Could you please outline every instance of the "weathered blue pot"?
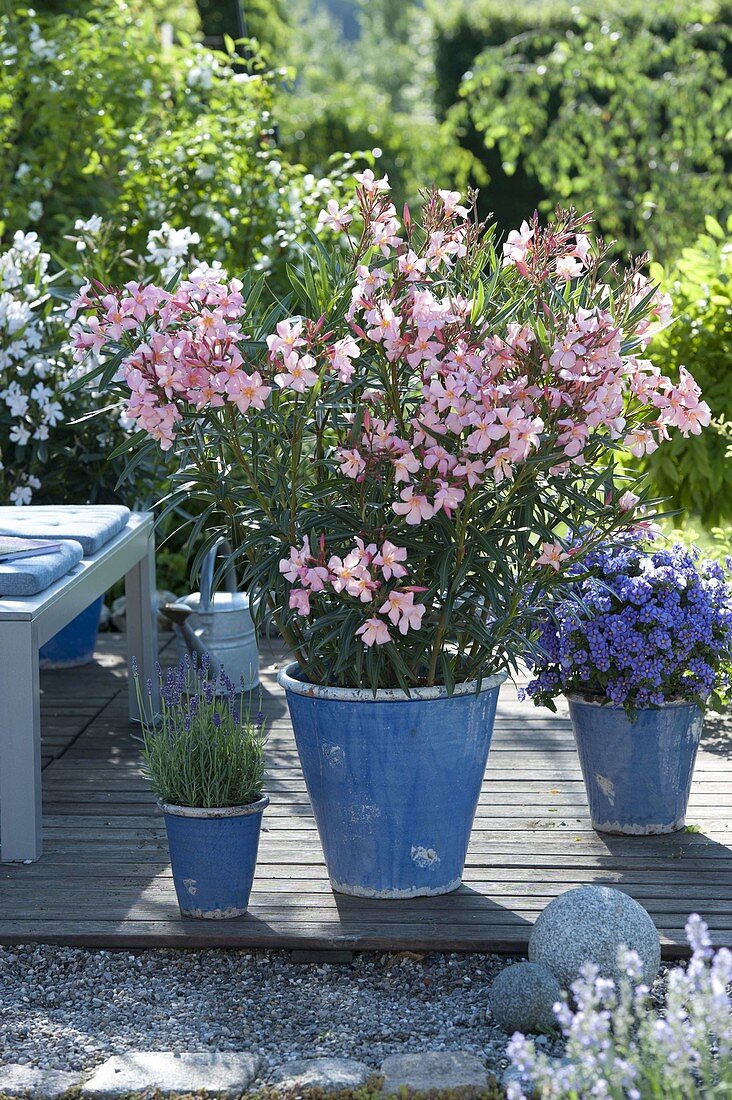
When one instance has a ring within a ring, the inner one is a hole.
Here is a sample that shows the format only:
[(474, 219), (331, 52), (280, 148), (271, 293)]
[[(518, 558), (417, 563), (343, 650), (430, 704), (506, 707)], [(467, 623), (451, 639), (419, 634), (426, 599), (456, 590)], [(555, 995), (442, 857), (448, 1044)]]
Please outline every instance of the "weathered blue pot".
[(351, 895), (380, 898), (406, 898), (447, 893), (460, 886), (470, 834), (486, 766), (502, 674), (483, 681), (479, 693), (475, 682), (456, 686), (451, 697), (444, 688), (414, 689), (409, 697), (400, 690), (343, 689), (313, 685), (300, 678), (298, 666), (292, 663), (280, 672), (277, 680), (285, 690), (304, 776), (333, 889)]
[(103, 600), (101, 595), (39, 649), (40, 667), (46, 669), (57, 669), (79, 667), (87, 664), (93, 659)]
[(703, 725), (703, 714), (697, 705), (685, 703), (668, 703), (658, 708), (641, 709), (632, 721), (622, 708), (571, 695), (567, 700), (587, 793), (593, 828), (607, 833), (641, 835), (669, 833), (684, 827), (693, 771)]
[(227, 919), (243, 915), (247, 910), (256, 864), (263, 811), (270, 801), (266, 795), (248, 806), (205, 809), (161, 804), (165, 818), (174, 883), (181, 912), (184, 916), (205, 919)]

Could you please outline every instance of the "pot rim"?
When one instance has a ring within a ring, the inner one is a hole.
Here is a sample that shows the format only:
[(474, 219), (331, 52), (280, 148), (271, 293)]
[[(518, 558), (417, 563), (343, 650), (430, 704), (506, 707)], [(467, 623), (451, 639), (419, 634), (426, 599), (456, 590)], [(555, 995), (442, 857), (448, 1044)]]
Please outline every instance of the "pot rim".
[(392, 703), (434, 700), (472, 694), (480, 694), (498, 687), (507, 679), (508, 674), (503, 671), (482, 679), (479, 693), (477, 690), (478, 680), (456, 684), (451, 697), (445, 686), (417, 688), (411, 689), (409, 696), (400, 688), (391, 688), (377, 689), (376, 694), (368, 687), (350, 688), (313, 684), (295, 677), (294, 673), (299, 667), (295, 660), (282, 667), (277, 674), (277, 682), (284, 690), (300, 695), (334, 701), (343, 701), (365, 703)]
[[(602, 707), (607, 710), (614, 710), (623, 711), (624, 707), (620, 704), (616, 704), (609, 701), (606, 696), (592, 695), (579, 692), (571, 692), (564, 695), (568, 702), (576, 702), (590, 706)], [(700, 710), (699, 705), (691, 700), (666, 700), (660, 705), (645, 707), (636, 707), (635, 709), (638, 713), (657, 712), (672, 707), (685, 707)]]
[(172, 816), (203, 819), (214, 819), (246, 816), (262, 812), (269, 804), (269, 795), (263, 794), (258, 800), (247, 805), (227, 807), (188, 807), (165, 803), (160, 799), (157, 803), (164, 813)]

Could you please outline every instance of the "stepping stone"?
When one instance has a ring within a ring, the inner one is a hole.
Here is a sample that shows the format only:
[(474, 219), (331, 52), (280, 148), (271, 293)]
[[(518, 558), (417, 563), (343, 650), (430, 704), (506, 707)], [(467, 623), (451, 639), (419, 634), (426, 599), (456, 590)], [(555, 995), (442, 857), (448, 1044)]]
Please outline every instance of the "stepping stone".
[(391, 1096), (403, 1088), (417, 1092), (441, 1089), (484, 1088), (488, 1085), (488, 1075), (483, 1060), (468, 1052), (442, 1052), (396, 1055), (386, 1058), (381, 1067), (381, 1073), (384, 1077), (383, 1096)]
[(368, 1066), (357, 1060), (345, 1058), (319, 1057), (318, 1058), (297, 1060), (282, 1065), (274, 1071), (271, 1083), (280, 1089), (311, 1088), (319, 1088), (327, 1092), (340, 1089), (361, 1087), (376, 1072)]
[(0, 1095), (12, 1097), (31, 1097), (35, 1100), (56, 1100), (78, 1086), (81, 1080), (81, 1074), (41, 1068), (28, 1065), (7, 1064), (0, 1067)]
[(159, 1092), (166, 1095), (200, 1092), (210, 1096), (227, 1097), (240, 1097), (258, 1075), (260, 1060), (256, 1055), (245, 1053), (186, 1053), (178, 1055), (171, 1052), (129, 1052), (124, 1055), (109, 1057), (82, 1087), (81, 1096), (90, 1100), (112, 1100), (133, 1092)]

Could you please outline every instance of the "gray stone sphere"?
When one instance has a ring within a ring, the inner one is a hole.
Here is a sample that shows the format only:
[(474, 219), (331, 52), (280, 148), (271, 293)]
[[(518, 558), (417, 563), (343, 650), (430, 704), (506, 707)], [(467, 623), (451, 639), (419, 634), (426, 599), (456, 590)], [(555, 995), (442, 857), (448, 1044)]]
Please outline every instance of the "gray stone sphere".
[(541, 914), (533, 927), (529, 941), (529, 959), (533, 962), (546, 964), (566, 989), (579, 977), (582, 965), (587, 961), (596, 964), (602, 976), (619, 981), (621, 974), (617, 960), (618, 949), (622, 944), (638, 953), (642, 964), (643, 981), (650, 984), (657, 974), (660, 964), (660, 942), (657, 930), (645, 909), (628, 895), (616, 889), (592, 885), (569, 890), (552, 901)]
[(561, 1000), (562, 990), (557, 978), (547, 966), (531, 962), (521, 962), (509, 966), (496, 977), (489, 991), (489, 1002), (493, 1019), (509, 1036), (518, 1031), (527, 1034), (552, 1030), (558, 1026), (553, 1010), (554, 1004)]

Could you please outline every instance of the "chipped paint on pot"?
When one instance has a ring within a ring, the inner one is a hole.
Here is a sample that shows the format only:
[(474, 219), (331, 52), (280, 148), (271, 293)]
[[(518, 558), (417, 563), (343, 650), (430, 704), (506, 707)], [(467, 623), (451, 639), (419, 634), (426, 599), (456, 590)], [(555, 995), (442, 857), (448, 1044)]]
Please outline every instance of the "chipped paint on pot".
[(439, 895), (460, 887), (466, 852), (489, 751), (499, 687), (506, 677), (503, 673), (477, 682), (458, 685), (450, 696), (444, 687), (415, 689), (408, 695), (400, 689), (347, 689), (314, 685), (301, 678), (296, 663), (281, 670), (277, 680), (285, 690), (300, 758), (333, 890), (362, 897), (392, 899)]
[(570, 715), (584, 779), (593, 827), (598, 831), (627, 835), (654, 835), (674, 832), (684, 827), (694, 765), (703, 726), (703, 714), (697, 705), (674, 700), (660, 707), (640, 709), (632, 721), (622, 708), (580, 695), (570, 695), (568, 699)]
[(245, 806), (212, 808), (187, 807), (160, 803), (165, 817), (174, 883), (182, 916), (200, 919), (220, 920), (242, 916), (247, 909), (256, 863), (263, 811), (270, 801), (264, 794), (257, 802)]

